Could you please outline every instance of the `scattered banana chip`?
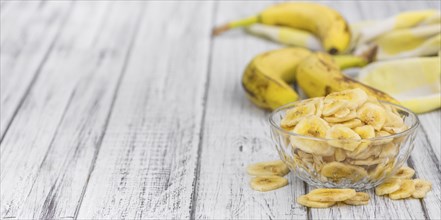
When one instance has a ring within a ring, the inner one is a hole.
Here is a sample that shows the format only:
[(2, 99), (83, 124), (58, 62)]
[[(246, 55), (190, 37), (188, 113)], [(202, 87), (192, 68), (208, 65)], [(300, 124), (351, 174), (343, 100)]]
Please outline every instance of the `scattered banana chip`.
[(402, 179), (392, 178), (390, 178), (383, 183), (376, 187), (375, 190), (376, 195), (380, 195), (378, 196), (389, 194), (394, 192), (400, 189)]
[(389, 194), (389, 198), (394, 199), (394, 200), (407, 198), (411, 197), (413, 193), (415, 190), (415, 185), (413, 181), (414, 180), (404, 179), (403, 179), (401, 183), (400, 188), (396, 191), (393, 192)]
[(349, 205), (366, 205), (368, 204), (370, 199), (370, 195), (368, 193), (362, 192), (357, 192), (356, 195), (351, 198), (344, 201), (342, 202)]
[(288, 168), (283, 161), (279, 160), (275, 160), (277, 161), (262, 162), (253, 164), (248, 166), (247, 169), (247, 173), (252, 176), (268, 176), (273, 175), (280, 176), (284, 176), (289, 173), (289, 169)]
[(307, 195), (301, 195), (303, 196), (298, 197), (296, 201), (300, 204), (307, 207), (314, 208), (327, 208), (332, 206), (336, 203), (334, 202), (319, 202), (310, 200)]
[(277, 189), (287, 185), (288, 184), (288, 180), (286, 178), (278, 176), (260, 176), (252, 178), (252, 179), (250, 183), (251, 188), (257, 191), (265, 192)]
[(411, 179), (415, 173), (415, 172), (412, 168), (406, 167), (401, 167), (393, 177), (395, 178), (406, 179)]
[(424, 198), (429, 191), (431, 190), (432, 184), (428, 181), (420, 179), (414, 179), (413, 181), (415, 186), (415, 190), (412, 194), (412, 197), (415, 198)]
[(353, 197), (356, 195), (356, 191), (353, 189), (336, 189), (322, 188), (320, 189), (315, 189), (311, 191), (307, 194), (309, 200), (320, 202), (337, 202), (344, 201)]
[(324, 165), (321, 170), (321, 174), (326, 177), (335, 180), (349, 179), (355, 182), (367, 176), (367, 171), (363, 168), (351, 165), (338, 162), (332, 162)]

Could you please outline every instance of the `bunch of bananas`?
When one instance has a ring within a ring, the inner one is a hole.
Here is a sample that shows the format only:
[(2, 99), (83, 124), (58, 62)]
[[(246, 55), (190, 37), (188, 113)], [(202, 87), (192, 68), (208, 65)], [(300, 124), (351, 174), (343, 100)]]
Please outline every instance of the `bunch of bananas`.
[[(258, 106), (267, 109), (274, 109), (290, 102), (296, 101), (300, 98), (291, 85), (295, 81), (308, 97), (324, 96), (332, 92), (336, 92), (348, 89), (360, 88), (371, 96), (375, 96), (379, 100), (402, 104), (417, 113), (422, 113), (441, 107), (440, 95), (441, 89), (439, 85), (440, 67), (439, 57), (433, 58), (420, 58), (419, 56), (434, 55), (440, 51), (441, 37), (440, 31), (441, 17), (439, 12), (435, 10), (428, 10), (405, 12), (381, 22), (377, 21), (362, 22), (350, 25), (338, 12), (329, 7), (314, 3), (287, 2), (271, 6), (254, 16), (225, 24), (215, 28), (212, 34), (217, 35), (228, 30), (239, 27), (244, 27), (248, 33), (264, 37), (283, 44), (296, 47), (274, 50), (260, 54), (253, 58), (246, 68), (242, 78), (242, 84), (249, 99)], [(359, 82), (343, 74), (342, 70), (351, 67), (363, 67)], [(408, 60), (400, 60), (375, 63), (365, 66), (375, 59), (379, 60), (400, 59), (409, 57), (419, 57)], [(422, 73), (424, 79), (415, 83), (414, 78)], [(431, 87), (428, 89), (421, 89), (421, 86)], [(405, 74), (401, 75), (404, 70)]]

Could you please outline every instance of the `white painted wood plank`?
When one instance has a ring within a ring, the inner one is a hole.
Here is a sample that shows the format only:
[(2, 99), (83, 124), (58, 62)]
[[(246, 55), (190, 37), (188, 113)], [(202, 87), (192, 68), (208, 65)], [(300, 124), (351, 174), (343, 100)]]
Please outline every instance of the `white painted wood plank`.
[[(241, 30), (233, 30), (214, 39), (207, 104), (203, 129), (203, 138), (200, 159), (200, 171), (197, 184), (194, 219), (307, 219), (306, 209), (295, 203), (295, 197), (304, 194), (304, 183), (289, 174), (289, 185), (281, 189), (265, 193), (254, 191), (249, 187), (250, 178), (246, 173), (246, 166), (255, 162), (279, 159), (271, 140), (267, 121), (268, 113), (255, 107), (246, 97), (241, 85), (242, 72), (250, 60), (257, 54), (280, 46), (252, 36), (247, 35)], [(220, 24), (227, 21), (252, 15), (268, 6), (272, 2), (239, 2), (221, 1), (218, 6), (216, 24)]]
[(1, 25), (0, 76), (0, 104), (2, 107), (0, 111), (0, 141), (21, 103), (29, 88), (34, 81), (42, 65), (45, 61), (53, 43), (61, 27), (67, 16), (70, 9), (71, 2), (66, 1), (60, 2), (52, 2), (39, 7), (40, 1), (23, 2), (11, 2), (7, 11), (2, 14)]
[[(419, 115), (419, 121), (420, 119), (422, 129), (425, 135), (427, 135), (428, 145), (427, 147), (431, 147), (438, 162), (441, 161), (441, 138), (439, 134), (441, 133), (441, 110), (437, 110), (435, 111)], [(438, 166), (440, 166), (439, 163)]]
[(213, 6), (213, 2), (164, 2), (150, 1), (147, 5), (140, 31), (115, 103), (109, 124), (78, 215), (78, 219), (132, 219), (136, 218), (141, 219), (185, 219), (190, 217), (199, 140), (208, 63)]
[[(76, 88), (81, 82), (90, 80), (97, 61), (82, 53), (96, 44), (95, 37), (103, 20), (107, 2), (80, 2), (65, 27), (62, 35), (57, 41), (53, 51), (50, 55), (47, 64), (41, 69), (42, 73), (35, 85), (24, 101), (22, 106), (10, 127), (1, 144), (1, 186), (1, 217), (15, 217), (19, 215), (27, 215), (34, 210), (21, 210), (31, 190), (34, 182), (47, 155), (47, 151), (51, 148), (56, 134), (63, 134), (63, 130), (59, 130), (61, 122), (65, 116), (65, 110), (69, 108), (70, 102), (76, 98), (75, 94), (82, 94), (75, 89), (86, 89), (84, 88)], [(97, 59), (100, 54), (95, 54)], [(47, 167), (49, 171), (53, 167)]]
[[(48, 219), (71, 218), (75, 217), (75, 212), (79, 207), (89, 175), (89, 170), (99, 149), (116, 91), (127, 57), (131, 42), (139, 23), (140, 13), (143, 8), (144, 2), (112, 2), (106, 13), (104, 20), (95, 39), (96, 44), (89, 49), (73, 51), (68, 59), (58, 60), (55, 65), (63, 64), (68, 65), (75, 56), (87, 61), (84, 64), (66, 72), (55, 74), (72, 74), (77, 72), (78, 79), (74, 89), (74, 93), (62, 121), (59, 125), (57, 135), (53, 138), (52, 142), (25, 202), (21, 205), (16, 218), (35, 218)], [(87, 10), (89, 6), (85, 5), (76, 10)], [(59, 88), (57, 83), (54, 87)]]

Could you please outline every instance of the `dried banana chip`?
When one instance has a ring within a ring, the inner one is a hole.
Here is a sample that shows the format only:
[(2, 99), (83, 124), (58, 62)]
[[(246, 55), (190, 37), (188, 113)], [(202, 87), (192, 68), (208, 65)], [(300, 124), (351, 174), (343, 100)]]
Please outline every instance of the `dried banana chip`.
[(286, 178), (278, 176), (259, 176), (252, 178), (252, 179), (250, 183), (251, 188), (257, 191), (259, 191), (263, 192), (277, 189), (287, 185), (288, 184), (288, 180)]
[(414, 180), (404, 179), (403, 179), (399, 189), (389, 194), (389, 198), (394, 199), (394, 200), (407, 198), (411, 197), (413, 193), (415, 190), (415, 185), (413, 181)]
[(420, 179), (414, 179), (413, 181), (415, 186), (415, 190), (412, 194), (412, 197), (415, 198), (424, 198), (429, 191), (430, 191), (432, 187), (432, 183), (431, 183), (428, 181)]
[(289, 169), (288, 168), (283, 161), (279, 160), (275, 160), (277, 161), (262, 162), (253, 164), (248, 166), (247, 169), (247, 173), (252, 176), (268, 176), (273, 175), (280, 176), (284, 176), (289, 173)]
[(369, 173), (369, 176), (371, 180), (377, 180), (382, 178), (390, 174), (394, 167), (395, 159), (392, 159), (394, 160), (390, 160), (387, 164), (378, 164), (374, 170)]
[(375, 158), (373, 156), (363, 160), (353, 160), (349, 162), (349, 163), (353, 165), (364, 166), (369, 166), (382, 163), (385, 160), (381, 158)]
[(345, 160), (346, 158), (346, 154), (344, 150), (339, 148), (338, 147), (335, 151), (334, 156), (336, 161), (340, 162)]
[(361, 138), (366, 139), (372, 138), (375, 137), (375, 128), (370, 125), (366, 125), (362, 126), (354, 128), (354, 130)]
[(340, 125), (350, 128), (355, 128), (363, 125), (364, 124), (360, 121), (362, 120), (356, 119), (351, 119), (351, 120), (339, 123), (339, 125)]
[(357, 181), (367, 176), (367, 174), (366, 170), (360, 167), (355, 166), (342, 163), (338, 162), (332, 162), (324, 165), (321, 170), (321, 175), (322, 175), (330, 179), (337, 180), (337, 181), (343, 179), (349, 179), (353, 181)]
[[(300, 121), (293, 130), (293, 132), (299, 134), (307, 136), (316, 137), (322, 138), (326, 136), (326, 134), (329, 129), (328, 123), (319, 117), (315, 116), (308, 116)], [(318, 155), (325, 156), (333, 155), (335, 149), (331, 147), (326, 143), (321, 141), (315, 140), (310, 139), (303, 137), (292, 136), (290, 139), (292, 144), (303, 151), (309, 153)]]
[(334, 123), (338, 123), (348, 121), (356, 118), (357, 117), (357, 113), (354, 111), (352, 111), (344, 117), (339, 118), (334, 116), (332, 116), (324, 117), (324, 118), (327, 122)]
[(343, 108), (334, 113), (334, 117), (339, 118), (343, 118), (350, 114), (351, 110), (348, 108)]
[(334, 139), (328, 141), (329, 144), (337, 148), (341, 148), (350, 151), (354, 151), (360, 143), (360, 142), (356, 140), (361, 140), (361, 137), (355, 132), (351, 129), (347, 127), (340, 125), (335, 125), (328, 130), (326, 136), (327, 139)]
[(346, 90), (339, 92), (335, 92), (330, 94), (325, 97), (324, 102), (326, 103), (336, 101), (347, 101), (348, 103), (347, 107), (353, 109), (357, 108), (365, 103), (368, 99), (366, 92), (361, 89), (357, 88), (355, 89)]
[(310, 200), (307, 195), (303, 195), (297, 198), (297, 203), (298, 203), (304, 206), (312, 208), (327, 208), (332, 206), (336, 203), (334, 202), (319, 202)]
[(311, 191), (307, 194), (309, 200), (320, 202), (335, 202), (344, 201), (353, 197), (356, 195), (356, 191), (353, 189), (339, 189), (325, 188), (321, 188), (319, 189), (315, 189)]
[(401, 167), (393, 177), (395, 178), (406, 179), (411, 179), (415, 173), (415, 172), (412, 168), (408, 167)]
[(378, 139), (372, 142), (372, 145), (381, 145), (386, 144), (393, 141), (393, 138), (388, 138), (386, 137), (392, 135), (388, 132), (382, 130), (375, 133), (377, 137), (381, 139)]
[(357, 110), (357, 117), (363, 122), (368, 125), (369, 125), (373, 126), (375, 130), (380, 131), (383, 126), (384, 125), (386, 120), (385, 111), (380, 105), (378, 105), (371, 103), (365, 103), (364, 105)]
[(394, 192), (400, 189), (402, 179), (393, 178), (389, 178), (391, 179), (388, 179), (384, 182), (375, 188), (375, 194), (379, 196), (389, 194)]
[(357, 192), (356, 195), (351, 198), (344, 201), (342, 201), (346, 204), (351, 205), (366, 205), (368, 204), (370, 199), (370, 195), (368, 193), (362, 192)]
[(391, 157), (391, 158), (395, 157), (398, 153), (398, 149), (397, 145), (391, 142), (382, 146), (380, 155), (378, 156), (381, 157)]
[(281, 121), (281, 127), (289, 130), (293, 128), (299, 121), (308, 116), (314, 115), (316, 110), (314, 104), (312, 103), (307, 103), (309, 104), (299, 105), (297, 106), (292, 108), (287, 111), (285, 116)]
[(347, 101), (341, 100), (343, 101), (328, 101), (324, 103), (324, 105), (322, 115), (325, 116), (330, 116), (334, 114), (342, 109), (346, 108), (346, 106), (350, 103)]

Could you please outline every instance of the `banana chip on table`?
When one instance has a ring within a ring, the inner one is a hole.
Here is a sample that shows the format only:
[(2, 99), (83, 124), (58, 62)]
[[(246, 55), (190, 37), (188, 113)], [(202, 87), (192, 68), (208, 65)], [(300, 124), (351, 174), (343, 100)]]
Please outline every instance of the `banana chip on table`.
[(414, 176), (415, 172), (412, 168), (406, 167), (401, 167), (393, 177), (395, 178), (406, 179), (410, 179)]
[(265, 192), (268, 191), (274, 190), (285, 186), (288, 185), (288, 181), (286, 178), (278, 176), (259, 176), (252, 178), (252, 179), (250, 183), (251, 188), (257, 191)]
[(328, 189), (324, 188), (322, 189), (315, 189), (311, 191), (307, 194), (309, 200), (320, 202), (337, 202), (344, 201), (353, 197), (356, 196), (356, 191), (353, 189)]
[(411, 197), (415, 190), (415, 182), (414, 184), (413, 180), (405, 179), (403, 180), (402, 181), (400, 187), (398, 190), (393, 192), (389, 194), (389, 198), (394, 199), (394, 200), (407, 198)]
[(332, 206), (336, 204), (336, 202), (323, 202), (313, 201), (309, 199), (307, 195), (303, 195), (299, 197), (298, 197), (296, 201), (300, 204), (307, 207), (314, 208), (327, 208)]
[(415, 198), (424, 198), (429, 191), (431, 190), (432, 184), (428, 181), (420, 179), (414, 179), (415, 190), (412, 194), (412, 197)]
[(386, 195), (394, 192), (400, 189), (401, 184), (402, 180), (397, 178), (390, 178), (375, 188), (375, 193), (380, 196), (382, 195)]
[(248, 166), (247, 169), (247, 173), (252, 176), (270, 176), (268, 175), (284, 176), (290, 172), (288, 168), (284, 163), (284, 162), (280, 160), (275, 160), (277, 161), (262, 162), (253, 164)]
[(366, 205), (368, 204), (370, 199), (370, 195), (367, 193), (361, 192), (357, 192), (355, 196), (354, 196), (349, 199), (343, 201), (343, 203), (350, 205)]

